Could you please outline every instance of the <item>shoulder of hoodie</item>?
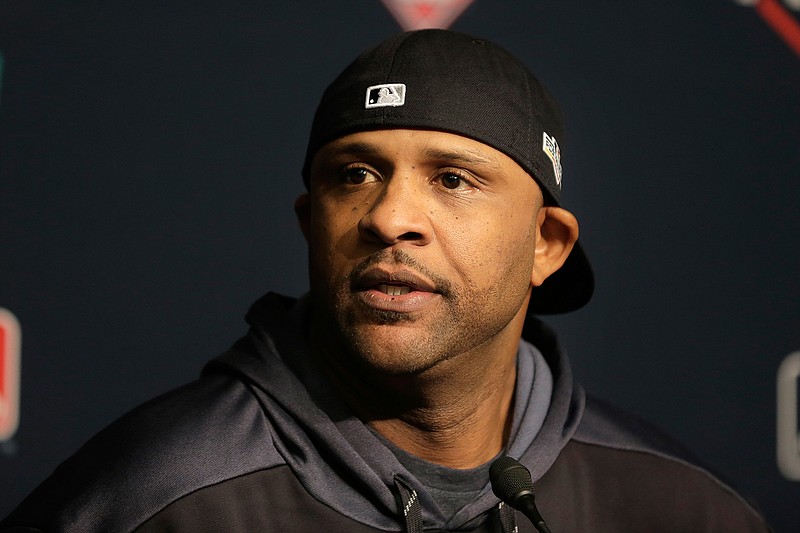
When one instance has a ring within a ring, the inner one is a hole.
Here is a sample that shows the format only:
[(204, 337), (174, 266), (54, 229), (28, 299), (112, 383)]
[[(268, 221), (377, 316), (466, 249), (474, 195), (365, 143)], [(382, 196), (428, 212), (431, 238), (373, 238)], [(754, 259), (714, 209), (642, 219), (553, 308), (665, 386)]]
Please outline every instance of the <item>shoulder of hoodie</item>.
[[(582, 419), (571, 439), (571, 441), (609, 450), (649, 456), (658, 461), (665, 461), (673, 466), (669, 469), (677, 475), (670, 476), (670, 481), (677, 483), (682, 479), (691, 479), (703, 478), (709, 481), (706, 485), (740, 501), (745, 512), (754, 514), (764, 520), (755, 504), (742, 496), (737, 491), (723, 476), (707, 465), (682, 444), (659, 428), (638, 416), (623, 410), (604, 401), (587, 395)], [(685, 477), (679, 475), (681, 470), (688, 473)]]
[(58, 467), (0, 526), (0, 530), (12, 526), (64, 531), (119, 531), (132, 530), (167, 505), (192, 492), (239, 476), (285, 464), (273, 444), (270, 427), (257, 400), (244, 383), (229, 375), (213, 373), (140, 405), (98, 433)]

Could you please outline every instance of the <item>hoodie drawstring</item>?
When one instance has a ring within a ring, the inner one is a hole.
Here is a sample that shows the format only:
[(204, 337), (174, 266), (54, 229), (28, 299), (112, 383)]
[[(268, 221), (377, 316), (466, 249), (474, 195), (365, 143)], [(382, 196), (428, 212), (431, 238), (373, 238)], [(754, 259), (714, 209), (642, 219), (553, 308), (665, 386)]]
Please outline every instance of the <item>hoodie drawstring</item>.
[(421, 508), (416, 491), (406, 486), (397, 478), (395, 478), (395, 484), (400, 495), (400, 501), (405, 523), (405, 531), (408, 533), (422, 533), (423, 530), (421, 512)]
[(515, 511), (511, 506), (507, 505), (503, 502), (500, 502), (499, 507), (499, 511), (502, 533), (518, 533), (518, 529), (516, 523)]
[[(423, 533), (423, 526), (421, 512), (421, 508), (418, 496), (415, 490), (408, 487), (398, 478), (395, 478), (395, 485), (400, 496), (400, 504), (402, 511), (405, 524), (405, 533)], [(501, 529), (501, 533), (518, 533), (516, 522), (515, 512), (513, 508), (501, 502), (498, 507)]]

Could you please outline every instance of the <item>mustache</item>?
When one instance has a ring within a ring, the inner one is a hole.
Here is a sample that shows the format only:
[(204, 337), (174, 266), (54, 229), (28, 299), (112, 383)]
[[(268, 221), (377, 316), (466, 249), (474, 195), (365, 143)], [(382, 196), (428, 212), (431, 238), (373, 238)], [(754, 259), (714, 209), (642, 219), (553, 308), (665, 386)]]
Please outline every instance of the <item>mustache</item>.
[(432, 271), (419, 261), (403, 250), (384, 249), (371, 254), (364, 259), (352, 270), (348, 276), (348, 281), (352, 287), (357, 281), (367, 270), (375, 265), (382, 264), (386, 264), (401, 265), (409, 268), (433, 282), (437, 290), (444, 296), (448, 296), (452, 294), (452, 285), (448, 280)]

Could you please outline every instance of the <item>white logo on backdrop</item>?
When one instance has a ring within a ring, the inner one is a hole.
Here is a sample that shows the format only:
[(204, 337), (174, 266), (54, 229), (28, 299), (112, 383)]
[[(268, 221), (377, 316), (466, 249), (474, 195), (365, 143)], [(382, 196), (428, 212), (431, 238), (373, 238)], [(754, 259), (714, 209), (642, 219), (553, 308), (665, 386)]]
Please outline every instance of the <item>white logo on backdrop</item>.
[(800, 431), (798, 431), (798, 377), (800, 377), (800, 350), (787, 356), (779, 367), (777, 375), (777, 451), (777, 461), (778, 467), (783, 476), (791, 480), (800, 481)]

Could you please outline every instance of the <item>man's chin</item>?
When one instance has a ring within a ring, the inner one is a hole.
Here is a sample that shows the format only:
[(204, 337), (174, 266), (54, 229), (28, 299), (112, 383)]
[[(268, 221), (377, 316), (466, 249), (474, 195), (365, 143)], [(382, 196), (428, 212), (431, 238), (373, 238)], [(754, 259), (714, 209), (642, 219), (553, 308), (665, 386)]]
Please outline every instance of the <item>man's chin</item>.
[(385, 325), (389, 326), (394, 325), (411, 322), (412, 320), (411, 314), (397, 311), (376, 309), (372, 307), (361, 309), (362, 318), (366, 324), (377, 325)]
[(365, 365), (370, 370), (385, 374), (395, 375), (419, 372), (430, 366), (435, 358), (433, 354), (431, 338), (428, 332), (419, 331), (407, 322), (406, 317), (402, 316), (395, 322), (387, 321), (361, 324), (348, 330), (345, 335), (351, 352), (361, 365)]

